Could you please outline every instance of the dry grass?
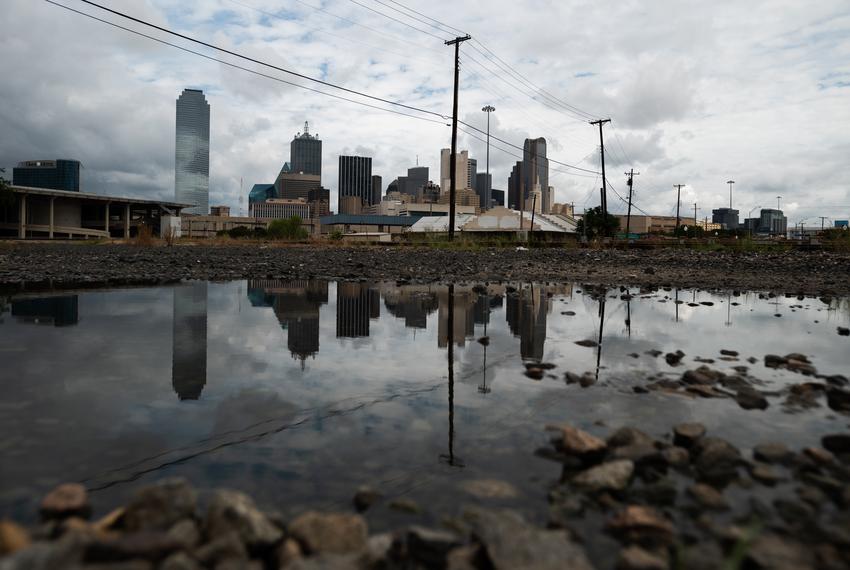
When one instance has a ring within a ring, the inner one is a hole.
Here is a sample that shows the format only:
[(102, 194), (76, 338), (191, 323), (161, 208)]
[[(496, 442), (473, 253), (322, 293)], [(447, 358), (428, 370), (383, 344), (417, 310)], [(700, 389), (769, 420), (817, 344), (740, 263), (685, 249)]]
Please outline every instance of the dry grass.
[(140, 247), (151, 247), (155, 245), (155, 240), (153, 236), (152, 229), (146, 225), (139, 225), (137, 236), (132, 241), (133, 245)]

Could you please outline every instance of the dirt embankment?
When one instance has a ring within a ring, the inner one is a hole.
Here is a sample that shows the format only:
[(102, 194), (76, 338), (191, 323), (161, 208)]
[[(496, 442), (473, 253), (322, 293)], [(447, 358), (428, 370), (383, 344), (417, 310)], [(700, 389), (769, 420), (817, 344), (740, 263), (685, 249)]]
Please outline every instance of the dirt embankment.
[(850, 294), (850, 255), (845, 253), (805, 252), (754, 253), (677, 250), (638, 251), (561, 249), (520, 250), (512, 248), (465, 250), (413, 247), (363, 247), (228, 245), (183, 245), (172, 247), (138, 247), (126, 245), (45, 244), (14, 244), (0, 250), (0, 285), (15, 287), (25, 284), (32, 286), (127, 285), (150, 284), (188, 279), (224, 280), (250, 278), (279, 279), (300, 279), (304, 278), (398, 280), (417, 282), (474, 281), (569, 281), (606, 285), (676, 286), (685, 288), (758, 290), (823, 295)]

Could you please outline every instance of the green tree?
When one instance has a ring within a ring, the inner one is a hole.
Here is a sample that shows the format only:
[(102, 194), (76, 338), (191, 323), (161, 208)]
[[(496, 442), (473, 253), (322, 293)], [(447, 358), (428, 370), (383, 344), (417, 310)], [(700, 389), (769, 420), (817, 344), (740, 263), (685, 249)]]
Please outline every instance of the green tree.
[(269, 237), (273, 239), (300, 240), (307, 239), (308, 233), (301, 225), (302, 219), (298, 216), (293, 216), (287, 219), (280, 219), (272, 221), (269, 225), (267, 232)]
[(586, 211), (584, 217), (578, 221), (576, 232), (580, 235), (585, 235), (585, 227), (587, 237), (591, 239), (607, 235), (611, 236), (615, 235), (619, 228), (619, 221), (617, 217), (609, 213), (607, 216), (602, 212), (601, 206), (598, 206)]

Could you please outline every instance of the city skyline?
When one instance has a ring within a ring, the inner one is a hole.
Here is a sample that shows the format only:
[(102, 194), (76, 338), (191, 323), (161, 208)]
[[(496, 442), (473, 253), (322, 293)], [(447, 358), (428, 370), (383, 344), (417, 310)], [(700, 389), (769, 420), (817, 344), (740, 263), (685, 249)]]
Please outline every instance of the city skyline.
[[(492, 36), (501, 37), (496, 52), (520, 72), (564, 101), (614, 119), (606, 128), (608, 179), (622, 195), (625, 188), (621, 171), (633, 166), (642, 173), (635, 186), (637, 204), (651, 213), (666, 214), (676, 205), (671, 183), (684, 183), (682, 203), (698, 202), (707, 209), (727, 205), (725, 180), (736, 179), (734, 207), (742, 211), (769, 204), (773, 195), (787, 196), (783, 209), (791, 222), (828, 211), (837, 218), (849, 218), (850, 204), (838, 157), (845, 156), (848, 139), (839, 127), (850, 118), (843, 102), (848, 83), (832, 57), (847, 45), (848, 35), (837, 1), (775, 12), (766, 2), (745, 9), (732, 3), (689, 10), (673, 7), (678, 24), (672, 35), (656, 20), (663, 7), (615, 8), (581, 16), (584, 23), (565, 39), (554, 22), (571, 19), (578, 7), (567, 3), (552, 8), (555, 14), (521, 15), (531, 33), (496, 15), (475, 15), (472, 6), (457, 6), (449, 23), (465, 29), (492, 49)], [(439, 149), (448, 146), (448, 129), (357, 107), (293, 89), (278, 89), (267, 81), (156, 46), (50, 6), (12, 0), (10, 16), (46, 39), (25, 57), (17, 52), (14, 29), (7, 39), (10, 57), (2, 63), (7, 78), (3, 99), (14, 102), (3, 112), (9, 135), (0, 147), (0, 162), (7, 167), (34, 157), (64, 156), (82, 160), (82, 188), (103, 194), (120, 187), (135, 196), (167, 199), (173, 170), (168, 103), (184, 86), (202, 87), (213, 107), (210, 202), (238, 207), (239, 177), (259, 182), (274, 179), (293, 127), (308, 118), (325, 141), (324, 177), (336, 180), (335, 154), (374, 156), (373, 170), (388, 179), (416, 162), (436, 168)], [(183, 16), (167, 1), (116, 6), (139, 16), (158, 20), (209, 40), (214, 32), (230, 38), (244, 51), (269, 47), (268, 59), (344, 85), (447, 112), (451, 55), (436, 41), (415, 34), (411, 41), (432, 49), (419, 51), (363, 33), (361, 47), (326, 14), (299, 8), (286, 20), (280, 12), (269, 16), (222, 0), (208, 3)], [(506, 72), (477, 82), (471, 69), (461, 74), (460, 119), (483, 128), (482, 104), (494, 104), (492, 135), (522, 146), (524, 138), (546, 137), (550, 158), (596, 169), (598, 136), (593, 128), (522, 96)], [(553, 202), (597, 205), (598, 181), (556, 173), (552, 164)], [(327, 10), (399, 37), (404, 28), (354, 6), (332, 1)], [(592, 49), (597, 43), (586, 30), (602, 18), (626, 18), (640, 30), (607, 39), (605, 51)], [(33, 56), (54, 62), (49, 84), (32, 87), (31, 72), (19, 64)], [(515, 157), (491, 148), (493, 187), (503, 189)], [(287, 26), (331, 30), (339, 37), (289, 38)], [(460, 131), (459, 146), (481, 161), (485, 144)], [(38, 109), (54, 109), (67, 128), (60, 130), (38, 121)], [(268, 43), (260, 38), (271, 28), (281, 37)], [(563, 61), (571, 45), (590, 46)], [(461, 52), (487, 63), (468, 43)], [(126, 93), (117, 97), (110, 84), (118, 79)], [(814, 111), (834, 118), (828, 122), (811, 121)], [(791, 143), (782, 136), (785, 130), (800, 133)], [(380, 73), (350, 74), (361, 66)], [(412, 7), (433, 13), (440, 5)], [(399, 67), (406, 61), (393, 54), (401, 54), (417, 64)], [(621, 209), (623, 204), (614, 196), (608, 203)], [(762, 12), (774, 15), (765, 26)]]

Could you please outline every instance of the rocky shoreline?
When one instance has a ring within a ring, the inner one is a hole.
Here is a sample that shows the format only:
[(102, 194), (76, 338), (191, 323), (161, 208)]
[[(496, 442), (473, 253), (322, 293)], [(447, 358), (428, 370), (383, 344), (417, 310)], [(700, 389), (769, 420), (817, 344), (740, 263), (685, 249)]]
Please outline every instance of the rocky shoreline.
[(405, 282), (488, 281), (541, 281), (578, 282), (603, 285), (667, 286), (706, 289), (770, 290), (780, 293), (816, 295), (850, 295), (850, 254), (829, 252), (715, 252), (680, 249), (642, 251), (569, 249), (539, 249), (495, 248), (469, 250), (402, 246), (394, 247), (294, 246), (250, 244), (193, 245), (141, 247), (119, 244), (5, 243), (0, 250), (0, 285), (7, 289), (57, 287), (148, 285), (184, 280), (283, 279), (316, 278), (334, 280), (394, 280)]

